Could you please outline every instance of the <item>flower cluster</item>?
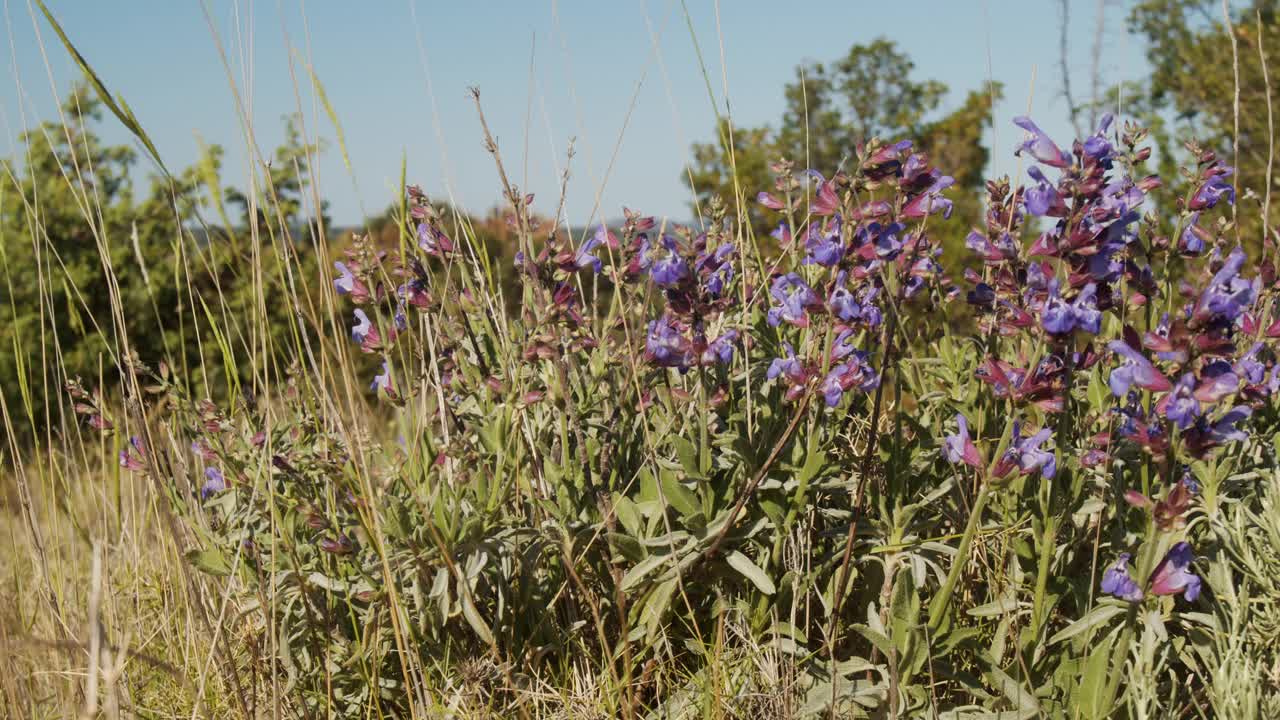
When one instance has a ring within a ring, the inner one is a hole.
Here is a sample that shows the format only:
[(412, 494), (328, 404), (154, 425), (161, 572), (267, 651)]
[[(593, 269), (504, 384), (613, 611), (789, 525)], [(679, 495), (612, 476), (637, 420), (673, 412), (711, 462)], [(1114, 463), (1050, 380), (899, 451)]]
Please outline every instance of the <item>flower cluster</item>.
[[(604, 269), (604, 263), (599, 254), (604, 250), (616, 250), (620, 248), (618, 238), (602, 224), (593, 234), (575, 247), (570, 233), (551, 232), (536, 254), (527, 254), (523, 249), (515, 254), (514, 262), (527, 290), (525, 312), (529, 333), (525, 343), (524, 356), (526, 360), (559, 358), (565, 353), (574, 353), (596, 347), (599, 343), (592, 335), (582, 312), (583, 294), (574, 279), (581, 270), (600, 274)], [(527, 216), (534, 195), (525, 195), (517, 212)]]
[[(1065, 151), (1027, 117), (1014, 120), (1027, 133), (1016, 151), (1039, 163), (1027, 169), (1032, 185), (1014, 188), (1006, 181), (989, 182), (985, 229), (973, 229), (965, 243), (984, 266), (964, 273), (972, 287), (967, 296), (985, 332), (1019, 341), (991, 346), (1018, 353), (1018, 361), (987, 356), (976, 372), (995, 398), (1050, 414), (1064, 411), (1075, 378), (1099, 363), (1117, 405), (1087, 421), (1107, 424), (1092, 435), (1078, 462), (1083, 469), (1103, 465), (1125, 443), (1144, 450), (1161, 476), (1172, 475), (1171, 463), (1201, 459), (1218, 447), (1248, 438), (1243, 427), (1255, 404), (1280, 388), (1270, 349), (1262, 341), (1241, 342), (1242, 336), (1269, 336), (1253, 313), (1262, 285), (1240, 275), (1247, 259), (1240, 248), (1224, 253), (1217, 228), (1207, 222), (1206, 211), (1235, 201), (1235, 190), (1225, 179), (1233, 173), (1210, 153), (1196, 150), (1200, 167), (1194, 192), (1180, 202), (1175, 244), (1159, 236), (1141, 239), (1140, 232), (1156, 223), (1141, 216), (1147, 194), (1161, 186), (1160, 179), (1136, 171), (1149, 156), (1144, 131), (1130, 124), (1112, 134), (1113, 119), (1107, 114), (1094, 134)], [(1104, 575), (1102, 590), (1128, 601), (1180, 592), (1190, 601), (1199, 595), (1200, 580), (1189, 570), (1194, 558), (1189, 542), (1177, 540), (1146, 578), (1134, 578), (1129, 569), (1130, 553), (1122, 553)], [(1199, 486), (1186, 472), (1158, 501), (1132, 490), (1124, 496), (1132, 506), (1146, 508), (1157, 535), (1149, 543), (1182, 529)], [(1016, 469), (1052, 478), (1058, 458), (1041, 446), (1053, 437), (1048, 427), (1022, 439), (1015, 414), (1011, 442), (989, 470), (997, 479)], [(945, 437), (943, 453), (947, 460), (987, 472), (985, 460), (962, 414), (956, 432)], [(1207, 269), (1198, 287), (1184, 279), (1174, 290), (1180, 258), (1204, 260)], [(1120, 320), (1121, 337), (1096, 347), (1108, 312)], [(1131, 312), (1144, 312), (1143, 332), (1132, 327)], [(1025, 248), (1020, 238), (1030, 231), (1039, 233)], [(1155, 314), (1156, 301), (1170, 310)]]
[(683, 227), (675, 227), (672, 234), (663, 233), (653, 238), (654, 220), (627, 210), (623, 234), (627, 241), (624, 279), (639, 282), (645, 281), (660, 293), (664, 301), (663, 313), (647, 324), (644, 357), (650, 363), (661, 368), (674, 368), (684, 373), (697, 366), (728, 366), (740, 341), (740, 330), (728, 326), (726, 311), (738, 304), (733, 289), (737, 252), (721, 208), (716, 206), (706, 231), (696, 234)]
[[(1043, 446), (1052, 439), (1052, 429), (1045, 427), (1026, 437), (1022, 436), (1020, 424), (1015, 421), (1012, 427), (1012, 435), (1007, 447), (991, 469), (991, 478), (996, 479), (1005, 479), (1015, 471), (1020, 475), (1039, 473), (1044, 480), (1052, 480), (1057, 473), (1058, 459), (1053, 451)], [(984, 453), (978, 448), (970, 433), (968, 420), (961, 414), (956, 414), (957, 432), (944, 436), (943, 455), (950, 463), (968, 465), (982, 474), (987, 471)]]
[[(850, 174), (838, 173), (829, 179), (813, 169), (802, 173), (813, 192), (810, 198), (799, 192), (803, 186), (786, 162), (774, 165), (776, 194), (762, 191), (756, 199), (763, 207), (786, 214), (774, 236), (783, 246), (783, 260), (790, 259), (798, 265), (789, 271), (775, 271), (769, 279), (766, 322), (777, 329), (794, 328), (804, 331), (798, 343), (781, 342), (782, 355), (773, 360), (767, 376), (784, 384), (788, 400), (800, 397), (812, 381), (830, 408), (838, 405), (846, 392), (855, 388), (865, 393), (879, 385), (879, 373), (870, 365), (870, 353), (856, 348), (854, 343), (865, 343), (884, 320), (883, 302), (892, 299), (901, 304), (923, 296), (927, 287), (949, 292), (949, 284), (937, 259), (942, 250), (930, 240), (925, 227), (930, 216), (950, 217), (954, 203), (943, 194), (955, 181), (930, 165), (925, 154), (912, 152), (912, 142), (902, 141), (887, 146), (875, 142), (858, 148), (858, 165)], [(810, 220), (798, 237), (793, 234), (790, 219), (807, 210)]]
[[(1182, 594), (1187, 601), (1195, 601), (1200, 594), (1201, 579), (1189, 570), (1195, 558), (1189, 542), (1182, 541), (1175, 544), (1167, 553), (1152, 573), (1147, 586), (1150, 593), (1157, 596)], [(1102, 591), (1123, 600), (1134, 602), (1142, 600), (1145, 595), (1143, 587), (1134, 578), (1129, 569), (1130, 553), (1122, 553), (1114, 563), (1105, 571), (1101, 584)]]

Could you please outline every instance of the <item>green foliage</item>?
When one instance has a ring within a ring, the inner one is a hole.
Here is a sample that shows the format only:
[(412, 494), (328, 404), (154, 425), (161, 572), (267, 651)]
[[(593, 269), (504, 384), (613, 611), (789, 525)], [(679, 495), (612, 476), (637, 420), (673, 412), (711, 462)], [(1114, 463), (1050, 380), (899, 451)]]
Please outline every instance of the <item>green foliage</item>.
[[(1276, 58), (1280, 56), (1280, 21), (1275, 3), (1263, 1), (1247, 3), (1231, 14), (1232, 34), (1225, 29), (1222, 6), (1217, 0), (1143, 0), (1132, 7), (1129, 20), (1131, 30), (1145, 41), (1146, 57), (1153, 71), (1145, 87), (1126, 89), (1126, 103), (1156, 130), (1157, 146), (1165, 161), (1159, 170), (1167, 178), (1183, 156), (1176, 138), (1196, 138), (1205, 149), (1212, 150), (1237, 167), (1235, 180), (1242, 199), (1239, 215), (1241, 237), (1255, 253), (1261, 251), (1263, 232), (1263, 204), (1266, 197), (1268, 176), (1276, 190), (1272, 153), (1280, 126), (1273, 118), (1280, 109), (1280, 79), (1276, 75)], [(1280, 221), (1280, 203), (1271, 202), (1265, 222), (1268, 227)], [(1236, 68), (1239, 72), (1239, 100), (1237, 105)], [(1254, 197), (1245, 200), (1245, 189), (1252, 190)], [(1264, 77), (1264, 56), (1269, 74)]]
[[(954, 242), (976, 217), (991, 93), (973, 93), (955, 113), (933, 120), (945, 87), (911, 80), (912, 63), (888, 41), (874, 42), (830, 66), (802, 69), (780, 129), (733, 129), (734, 164), (715, 145), (695, 148), (706, 232), (671, 229), (694, 281), (656, 279), (648, 220), (637, 216), (587, 250), (558, 229), (545, 233), (522, 194), (504, 187), (510, 208), (482, 219), (436, 208), (412, 188), (346, 250), (350, 285), (339, 299), (322, 250), (327, 221), (305, 171), (316, 151), (293, 126), (256, 191), (229, 191), (220, 178), (220, 148), (135, 201), (129, 149), (104, 147), (90, 130), (99, 108), (79, 92), (65, 110), (73, 122), (29, 133), (0, 210), (8, 326), (0, 332), (0, 369), (19, 379), (4, 390), (35, 430), (42, 410), (97, 419), (119, 407), (118, 426), (96, 436), (66, 422), (67, 457), (144, 474), (187, 562), (216, 600), (217, 680), (246, 716), (254, 688), (301, 717), (547, 716), (591, 694), (590, 716), (627, 717), (1141, 718), (1178, 716), (1267, 717), (1280, 712), (1279, 630), (1280, 424), (1271, 395), (1251, 399), (1250, 434), (1194, 452), (1186, 442), (1156, 452), (1112, 431), (1122, 410), (1107, 381), (1120, 362), (1102, 354), (1108, 342), (1156, 328), (1153, 307), (1173, 306), (1192, 259), (1152, 263), (1163, 282), (1104, 308), (1101, 328), (1062, 335), (1047, 329), (1042, 303), (1022, 326), (964, 334), (942, 275), (913, 261), (940, 249), (964, 266)], [(765, 226), (752, 194), (769, 186), (771, 152), (796, 158), (803, 148), (811, 166), (847, 172), (834, 196), (848, 219), (867, 197), (885, 201), (884, 217), (905, 222), (917, 246), (857, 267), (873, 279), (884, 318), (836, 325), (824, 298), (801, 321), (769, 322), (771, 277), (786, 270), (825, 292), (842, 267), (803, 262), (798, 253), (749, 253), (729, 206), (745, 201), (751, 224)], [(910, 135), (958, 180), (955, 220), (919, 207), (928, 190), (878, 169), (857, 144), (876, 136)], [(1205, 593), (1191, 600), (1156, 592), (1149, 579), (1171, 543), (1194, 537)], [(1047, 351), (1067, 370), (1048, 383), (1054, 410), (1019, 379), (997, 393), (990, 363), (1000, 359), (1038, 370)], [(1019, 425), (1052, 429), (1058, 474), (1027, 472), (1012, 445)], [(867, 349), (876, 379), (826, 397), (838, 342)], [(1148, 595), (1125, 601), (1102, 595), (1099, 579), (1126, 548)], [(1169, 504), (1178, 465), (1186, 463), (1203, 490), (1164, 525), (1149, 504)], [(1024, 296), (1026, 247), (982, 269)], [(48, 369), (118, 391), (107, 401), (72, 384), (71, 405), (56, 402)], [(989, 194), (988, 228), (1008, 228), (1017, 195), (997, 180)], [(969, 418), (980, 461), (947, 459), (957, 414)], [(697, 349), (665, 362), (654, 309)], [(1126, 261), (1157, 253), (1155, 220), (1143, 225)], [(723, 248), (731, 249), (721, 291), (702, 288)], [(802, 381), (769, 370), (798, 346)], [(348, 342), (348, 311), (367, 313), (368, 324)], [(734, 334), (727, 362), (705, 341)], [(1211, 278), (1221, 263), (1207, 256), (1197, 261)], [(1058, 254), (1045, 273), (1069, 274)], [(1084, 217), (1075, 185), (1070, 218)], [(1134, 400), (1153, 418), (1150, 392)], [(1266, 289), (1263, 321), (1278, 294)]]

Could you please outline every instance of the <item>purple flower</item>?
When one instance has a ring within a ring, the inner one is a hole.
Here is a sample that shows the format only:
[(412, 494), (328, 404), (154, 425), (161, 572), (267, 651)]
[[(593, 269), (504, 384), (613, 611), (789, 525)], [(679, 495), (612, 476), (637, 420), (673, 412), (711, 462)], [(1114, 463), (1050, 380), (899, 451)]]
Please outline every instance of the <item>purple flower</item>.
[(837, 215), (826, 233), (822, 232), (817, 223), (811, 224), (806, 242), (808, 254), (802, 263), (807, 264), (817, 263), (828, 268), (839, 263), (844, 254), (844, 247), (841, 238), (841, 224)]
[(1115, 563), (1108, 567), (1104, 574), (1101, 584), (1102, 592), (1112, 595), (1120, 599), (1132, 602), (1140, 601), (1144, 596), (1142, 590), (1131, 576), (1128, 567), (1130, 553), (1121, 553)]
[(1050, 292), (1041, 311), (1043, 328), (1050, 333), (1057, 335), (1069, 334), (1075, 328), (1075, 317), (1070, 305), (1063, 301), (1059, 293), (1058, 283), (1055, 279), (1050, 282)]
[(206, 480), (201, 489), (201, 499), (203, 500), (214, 494), (225, 490), (227, 486), (222, 472), (217, 467), (207, 467), (204, 472)]
[[(986, 262), (1000, 262), (1016, 255), (1016, 249), (1010, 243), (1002, 247), (991, 241), (985, 234), (972, 230), (966, 237), (965, 246), (979, 255)], [(1003, 251), (1007, 249), (1015, 251), (1013, 255), (1008, 255)]]
[(344, 263), (339, 261), (334, 263), (334, 267), (339, 271), (340, 275), (334, 282), (335, 288), (338, 293), (342, 295), (349, 294), (353, 292), (358, 281), (348, 267)]
[(1148, 361), (1146, 357), (1122, 340), (1114, 340), (1107, 345), (1109, 349), (1122, 357), (1126, 362), (1113, 370), (1109, 379), (1109, 385), (1115, 397), (1124, 397), (1132, 385), (1136, 385), (1140, 388), (1152, 391), (1162, 391), (1171, 389), (1171, 382)]
[(129, 439), (129, 446), (119, 452), (119, 465), (124, 468), (130, 471), (141, 471), (144, 467), (145, 452), (140, 438), (132, 435)]
[(1253, 409), (1248, 406), (1236, 406), (1229, 410), (1210, 426), (1208, 434), (1211, 441), (1218, 446), (1235, 441), (1244, 441), (1248, 439), (1248, 433), (1238, 428), (1238, 424), (1250, 417)]
[(977, 448), (970, 438), (967, 420), (962, 414), (957, 414), (956, 418), (958, 429), (957, 434), (944, 436), (944, 454), (948, 461), (954, 464), (961, 462), (975, 468), (982, 468), (983, 461)]
[(1264, 345), (1260, 342), (1256, 342), (1246, 353), (1237, 360), (1234, 366), (1234, 370), (1237, 375), (1244, 378), (1245, 382), (1250, 385), (1258, 385), (1265, 381), (1268, 367), (1263, 363), (1257, 360), (1257, 354)]
[(194, 454), (207, 462), (211, 462), (217, 459), (216, 453), (204, 442), (200, 440), (194, 440), (191, 445), (191, 449)]
[(894, 175), (902, 166), (902, 156), (911, 149), (913, 143), (909, 140), (903, 140), (896, 143), (882, 147), (869, 157), (864, 168), (870, 178), (881, 179)]
[(1029, 117), (1021, 116), (1013, 119), (1014, 124), (1026, 131), (1024, 139), (1015, 154), (1027, 152), (1040, 162), (1053, 167), (1064, 168), (1070, 166), (1070, 159)]
[(861, 321), (872, 327), (877, 326), (882, 318), (881, 310), (873, 303), (879, 291), (874, 285), (864, 288), (859, 299), (846, 286), (847, 272), (841, 271), (837, 276), (834, 286), (828, 297), (827, 306), (829, 312), (845, 323)]
[[(369, 353), (374, 352), (382, 347), (382, 341), (378, 329), (361, 309), (356, 309), (354, 313), (357, 323), (351, 327), (351, 337), (360, 347), (363, 352)], [(393, 328), (392, 333), (393, 338), (395, 333)]]
[(649, 322), (646, 344), (646, 354), (653, 363), (661, 367), (677, 368), (684, 372), (692, 362), (692, 353), (690, 343), (685, 337), (680, 326), (667, 315)]
[(1055, 188), (1048, 180), (1038, 166), (1033, 166), (1028, 169), (1028, 174), (1037, 181), (1037, 185), (1026, 190), (1024, 202), (1027, 212), (1035, 216), (1044, 216), (1049, 214), (1060, 202), (1059, 196)]
[(841, 360), (855, 352), (857, 348), (854, 344), (855, 333), (850, 329), (845, 329), (838, 334), (832, 345), (830, 356), (831, 360), (836, 361)]
[(953, 208), (953, 202), (942, 196), (942, 192), (955, 183), (954, 178), (945, 175), (936, 178), (933, 184), (922, 193), (904, 205), (902, 211), (902, 216), (909, 218), (922, 218), (928, 215), (941, 211), (944, 218), (950, 218)]
[(1097, 291), (1095, 283), (1087, 283), (1071, 306), (1075, 317), (1075, 323), (1077, 328), (1091, 334), (1097, 335), (1101, 329), (1101, 313), (1097, 307)]
[(815, 170), (810, 169), (805, 172), (810, 178), (816, 181), (816, 189), (815, 196), (810, 205), (810, 212), (817, 216), (829, 216), (834, 214), (839, 210), (840, 202), (830, 182), (826, 181), (822, 174)]
[(879, 384), (879, 377), (865, 361), (867, 353), (860, 351), (855, 351), (850, 354), (845, 362), (832, 367), (825, 378), (820, 389), (828, 406), (833, 407), (838, 405), (845, 391), (856, 386), (864, 392), (874, 389)]
[(1081, 291), (1073, 303), (1068, 304), (1060, 297), (1058, 283), (1056, 278), (1049, 281), (1049, 295), (1042, 310), (1042, 323), (1045, 330), (1054, 335), (1066, 335), (1078, 328), (1095, 335), (1100, 331), (1101, 314), (1096, 305), (1096, 286), (1092, 283), (1087, 284)]
[(1234, 204), (1236, 196), (1235, 188), (1225, 181), (1225, 177), (1231, 174), (1229, 167), (1226, 172), (1221, 174), (1216, 174), (1199, 187), (1192, 197), (1187, 206), (1192, 210), (1201, 210), (1214, 207), (1224, 196), (1229, 204)]
[(789, 273), (778, 277), (772, 283), (770, 294), (779, 304), (768, 311), (767, 320), (770, 325), (776, 327), (784, 320), (799, 327), (807, 327), (809, 323), (807, 312), (809, 308), (822, 305), (816, 295), (797, 273)]
[(727, 366), (732, 360), (735, 344), (739, 336), (738, 331), (730, 329), (709, 343), (703, 352), (701, 358), (702, 363), (709, 365), (717, 362)]
[(1016, 453), (1018, 466), (1024, 474), (1039, 470), (1044, 479), (1052, 479), (1056, 473), (1056, 461), (1055, 454), (1039, 447), (1051, 437), (1051, 428), (1043, 428), (1035, 434), (1025, 439), (1016, 442), (1012, 451)]
[(1198, 225), (1199, 212), (1193, 212), (1188, 219), (1188, 224), (1180, 236), (1179, 249), (1183, 252), (1192, 255), (1200, 255), (1206, 247), (1205, 238), (1209, 233)]
[(1095, 134), (1089, 137), (1083, 144), (1083, 150), (1085, 155), (1099, 161), (1109, 160), (1113, 148), (1105, 137), (1115, 117), (1110, 113), (1104, 113)]
[(716, 248), (713, 253), (705, 253), (695, 261), (695, 269), (703, 279), (703, 286), (708, 294), (715, 298), (721, 296), (733, 277), (734, 271), (729, 259), (736, 251), (736, 247), (731, 243), (725, 243)]
[(1200, 322), (1217, 320), (1233, 322), (1253, 304), (1257, 293), (1257, 283), (1244, 280), (1238, 275), (1247, 257), (1242, 248), (1237, 247), (1231, 252), (1221, 268), (1214, 276), (1199, 298), (1193, 312), (1193, 318)]
[(772, 210), (783, 210), (785, 207), (784, 203), (770, 193), (762, 191), (757, 196), (757, 202)]
[(349, 537), (340, 532), (336, 539), (328, 538), (323, 539), (319, 544), (320, 549), (327, 553), (336, 554), (348, 554), (354, 551), (354, 545)]
[(667, 251), (666, 255), (661, 259), (654, 261), (650, 269), (650, 276), (657, 285), (667, 288), (673, 288), (678, 286), (690, 276), (690, 270), (688, 264), (678, 252), (675, 240), (669, 236), (663, 236), (662, 243)]
[(351, 330), (351, 336), (354, 341), (360, 344), (364, 343), (371, 333), (377, 333), (366, 313), (360, 309), (355, 309), (354, 314), (357, 321)]
[(427, 290), (426, 285), (423, 280), (415, 278), (397, 287), (396, 294), (403, 301), (409, 305), (422, 309), (429, 307), (431, 303), (431, 297)]
[(923, 177), (929, 174), (930, 169), (926, 155), (919, 153), (914, 153), (909, 156), (903, 166), (902, 178), (902, 182), (911, 185), (915, 185)]
[(793, 384), (800, 384), (806, 381), (808, 375), (799, 359), (795, 355), (794, 349), (791, 344), (783, 342), (784, 357), (774, 358), (767, 372), (767, 378), (772, 380), (782, 376)]
[(426, 221), (419, 223), (417, 230), (418, 244), (423, 251), (432, 256), (443, 256), (453, 251), (454, 245), (451, 239), (432, 224)]
[(988, 308), (994, 305), (996, 298), (995, 289), (990, 285), (986, 283), (978, 283), (974, 288), (967, 293), (966, 300), (969, 304), (981, 307)]
[(602, 261), (590, 252), (601, 244), (607, 235), (607, 229), (603, 224), (593, 237), (583, 242), (576, 251), (574, 255), (574, 266), (580, 270), (590, 267), (598, 274), (602, 268)]
[(1174, 545), (1156, 568), (1151, 579), (1151, 592), (1156, 595), (1171, 595), (1182, 593), (1186, 601), (1194, 601), (1200, 593), (1201, 581), (1199, 577), (1188, 571), (1194, 557), (1190, 544), (1184, 541)]
[(370, 387), (376, 392), (380, 390), (390, 395), (394, 392), (391, 380), (391, 373), (388, 362), (384, 361), (382, 364), (382, 373), (376, 375)]
[(1186, 373), (1180, 377), (1170, 393), (1163, 397), (1157, 406), (1169, 420), (1175, 423), (1179, 428), (1184, 430), (1190, 427), (1201, 412), (1200, 404), (1194, 396), (1195, 378), (1191, 373)]
[(1194, 390), (1194, 397), (1200, 402), (1206, 404), (1213, 404), (1239, 389), (1240, 380), (1233, 370), (1231, 364), (1223, 360), (1216, 360), (1205, 365), (1201, 371), (1201, 378)]
[(1109, 184), (1102, 189), (1101, 198), (1096, 202), (1096, 207), (1107, 212), (1102, 214), (1102, 220), (1112, 219), (1120, 221), (1107, 229), (1109, 232), (1116, 233), (1126, 230), (1129, 225), (1140, 220), (1140, 216), (1136, 213), (1136, 209), (1145, 202), (1145, 195), (1139, 187), (1126, 176)]
[(886, 225), (876, 222), (872, 222), (857, 233), (857, 242), (860, 247), (860, 255), (867, 259), (876, 258), (891, 260), (897, 257), (903, 249), (904, 241), (902, 237), (905, 226), (901, 223), (891, 223)]

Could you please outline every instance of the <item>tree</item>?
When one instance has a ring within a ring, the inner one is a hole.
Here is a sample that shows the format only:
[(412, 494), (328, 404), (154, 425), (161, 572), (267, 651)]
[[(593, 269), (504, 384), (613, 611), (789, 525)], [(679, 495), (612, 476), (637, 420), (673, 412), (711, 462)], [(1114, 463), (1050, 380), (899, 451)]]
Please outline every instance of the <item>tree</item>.
[[(296, 113), (284, 116), (286, 137), (284, 143), (277, 149), (267, 169), (268, 187), (260, 187), (256, 205), (258, 227), (264, 229), (278, 227), (278, 218), (283, 218), (286, 229), (296, 238), (301, 238), (318, 219), (306, 217), (307, 195), (310, 189), (309, 176), (311, 164), (324, 147), (322, 142), (304, 143), (299, 117)], [(241, 227), (250, 227), (251, 205), (250, 199), (243, 191), (227, 187), (226, 196), (229, 203), (240, 208)], [(327, 201), (321, 200), (319, 220), (328, 227)]]
[(976, 194), (981, 189), (990, 151), (982, 145), (983, 128), (990, 126), (993, 101), (1001, 97), (999, 85), (970, 93), (958, 109), (940, 118), (934, 118), (949, 88), (938, 80), (913, 80), (914, 63), (890, 40), (880, 38), (867, 45), (854, 45), (843, 58), (831, 64), (810, 63), (796, 68), (796, 80), (784, 87), (785, 107), (777, 128), (734, 128), (732, 163), (728, 151), (728, 125), (723, 120), (717, 130), (718, 142), (693, 145), (693, 162), (683, 181), (694, 188), (700, 205), (716, 195), (730, 203), (736, 197), (734, 178), (747, 204), (748, 214), (759, 235), (770, 229), (753, 199), (757, 191), (771, 187), (769, 163), (785, 157), (801, 168), (812, 168), (830, 176), (853, 154), (856, 145), (876, 137), (886, 141), (909, 139), (957, 180), (957, 211), (962, 219), (948, 225), (954, 229), (937, 232), (965, 234), (967, 223), (977, 221), (981, 207)]
[[(196, 393), (220, 398), (256, 370), (243, 359), (257, 329), (257, 346), (271, 352), (292, 341), (297, 319), (287, 301), (281, 262), (294, 262), (299, 292), (308, 292), (327, 280), (309, 243), (296, 245), (293, 253), (251, 253), (247, 233), (235, 228), (208, 228), (199, 213), (211, 205), (228, 224), (219, 188), (221, 147), (206, 146), (198, 163), (170, 178), (152, 177), (147, 194), (138, 199), (132, 174), (138, 156), (130, 147), (106, 145), (95, 130), (103, 119), (102, 104), (86, 86), (77, 87), (62, 106), (63, 122), (47, 122), (21, 135), (21, 163), (11, 161), (0, 182), (0, 388), (17, 430), (40, 431), (45, 425), (48, 399), (61, 393), (62, 380), (82, 376), (97, 386), (99, 375), (111, 387), (126, 347), (146, 363), (168, 362)], [(294, 231), (302, 215), (304, 184), (296, 180), (295, 160), (316, 147), (302, 145), (291, 131), (271, 171), (281, 213)], [(211, 318), (225, 343), (212, 342)], [(275, 201), (263, 205), (274, 226)]]
[[(1162, 174), (1168, 175), (1177, 160), (1188, 159), (1175, 138), (1196, 138), (1202, 147), (1213, 150), (1228, 163), (1236, 164), (1236, 180), (1239, 190), (1241, 236), (1256, 249), (1261, 237), (1261, 199), (1265, 197), (1269, 154), (1277, 139), (1269, 125), (1280, 126), (1280, 121), (1269, 121), (1268, 99), (1274, 113), (1280, 113), (1280, 77), (1276, 77), (1274, 59), (1280, 56), (1280, 38), (1276, 3), (1259, 0), (1242, 9), (1232, 17), (1232, 34), (1224, 26), (1221, 4), (1215, 0), (1143, 0), (1131, 8), (1129, 30), (1146, 41), (1146, 55), (1152, 71), (1144, 93), (1134, 105), (1153, 130), (1162, 158)], [(1235, 61), (1239, 62), (1239, 132), (1236, 136)], [(1280, 220), (1280, 211), (1273, 202), (1267, 222), (1271, 226)], [(1266, 52), (1271, 78), (1264, 77), (1260, 45)], [(1244, 197), (1246, 188), (1257, 194), (1255, 200)], [(1236, 161), (1233, 137), (1237, 142), (1239, 157)], [(1237, 47), (1233, 57), (1232, 36)]]

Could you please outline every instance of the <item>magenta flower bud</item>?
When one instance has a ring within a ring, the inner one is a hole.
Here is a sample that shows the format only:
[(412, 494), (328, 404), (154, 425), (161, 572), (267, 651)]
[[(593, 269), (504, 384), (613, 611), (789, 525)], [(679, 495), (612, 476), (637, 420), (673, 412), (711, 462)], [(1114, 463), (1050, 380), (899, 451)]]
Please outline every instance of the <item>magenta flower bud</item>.
[(957, 414), (956, 419), (958, 427), (957, 433), (944, 437), (944, 455), (951, 464), (963, 463), (980, 470), (984, 467), (985, 463), (979, 450), (970, 438), (967, 419), (961, 414)]
[(837, 213), (840, 208), (840, 201), (834, 190), (832, 183), (826, 180), (818, 171), (812, 169), (805, 172), (812, 178), (816, 180), (817, 184), (815, 196), (810, 205), (810, 211), (813, 215), (822, 216), (828, 216)]
[(144, 469), (144, 464), (145, 452), (140, 438), (136, 436), (132, 436), (129, 440), (129, 446), (119, 452), (119, 462), (120, 466), (130, 471), (139, 471)]
[(757, 196), (757, 202), (772, 210), (784, 210), (786, 206), (783, 202), (768, 192), (762, 191)]

